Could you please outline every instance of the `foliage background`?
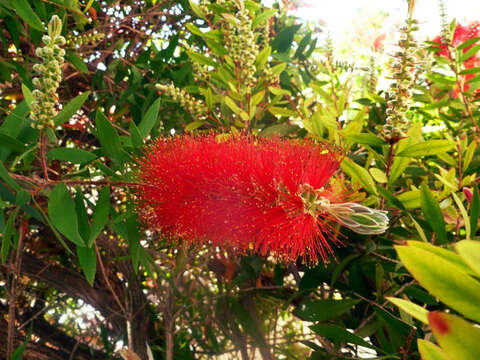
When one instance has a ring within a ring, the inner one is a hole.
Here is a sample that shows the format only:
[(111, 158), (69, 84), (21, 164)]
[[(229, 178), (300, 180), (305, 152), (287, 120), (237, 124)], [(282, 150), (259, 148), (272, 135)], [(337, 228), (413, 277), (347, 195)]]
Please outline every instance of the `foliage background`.
[[(0, 159), (0, 224), (1, 242), (0, 353), (3, 358), (48, 359), (103, 359), (119, 357), (118, 347), (127, 346), (142, 359), (204, 359), (215, 358), (336, 359), (366, 357), (389, 359), (419, 359), (417, 339), (432, 339), (430, 327), (406, 310), (394, 306), (386, 297), (409, 299), (428, 311), (456, 308), (406, 271), (393, 247), (413, 239), (447, 248), (462, 239), (476, 239), (479, 201), (476, 188), (478, 163), (478, 65), (467, 69), (466, 61), (479, 51), (475, 41), (451, 48), (452, 58), (438, 56), (432, 44), (401, 44), (392, 60), (380, 63), (380, 48), (365, 55), (365, 67), (336, 61), (334, 48), (327, 36), (321, 39), (285, 11), (289, 4), (273, 4), (273, 11), (254, 1), (200, 2), (201, 7), (187, 1), (5, 0), (0, 3)], [(206, 247), (190, 249), (143, 228), (134, 209), (132, 160), (152, 138), (193, 131), (215, 130), (233, 133), (245, 128), (261, 136), (310, 137), (343, 146), (348, 155), (341, 167), (353, 188), (358, 188), (356, 200), (368, 206), (388, 210), (392, 226), (383, 236), (363, 236), (341, 228), (343, 245), (329, 263), (309, 267), (301, 262), (286, 264), (252, 255), (245, 256)], [(58, 97), (62, 109), (54, 119), (56, 127), (41, 133), (31, 126), (32, 79), (46, 25), (54, 13), (63, 20), (63, 35), (67, 37), (65, 64)], [(391, 82), (411, 91), (399, 93), (403, 105), (393, 111), (408, 120), (394, 141), (384, 131), (392, 101), (391, 91), (377, 90), (379, 73), (395, 79)], [(393, 65), (407, 56), (412, 59), (400, 71)], [(450, 280), (451, 297), (464, 293)], [(454, 27), (444, 17), (444, 31), (452, 36)], [(461, 83), (472, 73), (468, 89)]]

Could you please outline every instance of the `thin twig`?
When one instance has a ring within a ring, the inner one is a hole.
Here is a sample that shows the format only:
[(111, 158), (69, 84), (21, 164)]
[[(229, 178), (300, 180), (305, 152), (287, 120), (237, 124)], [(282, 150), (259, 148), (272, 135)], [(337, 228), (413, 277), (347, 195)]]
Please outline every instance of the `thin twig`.
[(101, 271), (107, 286), (109, 289), (122, 312), (125, 317), (127, 313), (124, 307), (113, 288), (110, 282), (106, 273), (105, 267), (104, 267), (100, 251), (99, 250), (97, 244), (95, 244), (95, 248), (97, 256), (97, 257)]

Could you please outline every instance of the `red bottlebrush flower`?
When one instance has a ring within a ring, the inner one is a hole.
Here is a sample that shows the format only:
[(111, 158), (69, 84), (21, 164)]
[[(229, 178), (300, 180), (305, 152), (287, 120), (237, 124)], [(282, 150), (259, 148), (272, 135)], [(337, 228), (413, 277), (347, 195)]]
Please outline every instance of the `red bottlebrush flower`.
[[(215, 135), (200, 136), (180, 136), (156, 141), (139, 161), (137, 169), (140, 185), (137, 192), (139, 208), (145, 222), (170, 236), (179, 237), (191, 242), (211, 242), (215, 245), (224, 245), (234, 247), (242, 251), (252, 250), (264, 255), (271, 253), (286, 260), (301, 256), (314, 262), (318, 260), (318, 255), (325, 261), (332, 250), (330, 245), (338, 243), (330, 221), (341, 222), (348, 212), (355, 212), (362, 217), (358, 211), (348, 209), (348, 204), (337, 204), (346, 194), (327, 184), (338, 168), (342, 157), (340, 152), (309, 141), (296, 142), (279, 139), (256, 138), (246, 135), (226, 137), (219, 141)], [(346, 224), (354, 230), (356, 224)], [(355, 203), (364, 210), (369, 209)], [(346, 205), (342, 209), (336, 205)]]
[[(451, 54), (448, 46), (457, 47), (470, 39), (480, 37), (480, 22), (476, 21), (471, 23), (467, 26), (459, 24), (456, 27), (450, 44), (443, 43), (442, 36), (438, 36), (431, 41), (439, 44), (438, 46), (439, 50), (436, 55), (451, 59)], [(476, 74), (467, 74), (462, 76), (461, 81), (460, 88), (456, 88), (453, 95), (456, 97), (461, 89), (462, 92), (468, 91), (470, 85), (466, 83), (473, 78)], [(468, 69), (480, 66), (480, 57), (476, 54), (464, 62), (465, 69)], [(480, 42), (479, 40), (466, 47), (462, 51), (464, 53)], [(476, 94), (479, 95), (478, 89)]]
[(373, 46), (374, 51), (378, 51), (382, 49), (383, 48), (386, 37), (386, 33), (384, 33), (377, 36), (374, 41)]

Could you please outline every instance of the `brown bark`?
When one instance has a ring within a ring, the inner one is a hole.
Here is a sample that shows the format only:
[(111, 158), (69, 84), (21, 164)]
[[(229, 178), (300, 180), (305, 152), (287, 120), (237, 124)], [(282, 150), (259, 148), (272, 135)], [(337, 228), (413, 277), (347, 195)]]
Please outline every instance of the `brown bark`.
[[(110, 277), (110, 281), (114, 281), (114, 291), (118, 291), (116, 296), (122, 298), (122, 294), (128, 294), (127, 299), (122, 299), (128, 303), (128, 314), (124, 314), (111, 292), (102, 280), (102, 276), (97, 273), (97, 279), (93, 287), (86, 281), (83, 275), (72, 269), (38, 258), (28, 252), (23, 252), (22, 257), (23, 261), (21, 273), (34, 280), (42, 282), (70, 296), (83, 300), (98, 310), (112, 327), (112, 331), (119, 333), (127, 333), (127, 319), (132, 324), (133, 344), (133, 349), (143, 360), (147, 359), (146, 345), (148, 341), (148, 332), (150, 323), (146, 308), (147, 301), (141, 289), (140, 279), (135, 275), (130, 260), (117, 265), (128, 280), (128, 289), (124, 282), (116, 281)], [(110, 269), (110, 274), (114, 274), (117, 270)]]

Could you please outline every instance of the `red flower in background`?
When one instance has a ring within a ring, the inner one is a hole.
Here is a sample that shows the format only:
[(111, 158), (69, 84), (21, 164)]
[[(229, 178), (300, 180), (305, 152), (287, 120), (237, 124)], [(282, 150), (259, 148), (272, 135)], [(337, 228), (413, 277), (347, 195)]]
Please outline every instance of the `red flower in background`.
[[(437, 55), (450, 59), (451, 57), (449, 46), (453, 47), (457, 47), (466, 41), (480, 36), (480, 22), (476, 21), (471, 23), (467, 26), (457, 25), (454, 32), (451, 43), (448, 45), (443, 43), (442, 36), (438, 36), (432, 41), (439, 44)], [(459, 88), (455, 89), (454, 96), (458, 96), (459, 91), (466, 92), (470, 87), (470, 85), (466, 83), (473, 78), (476, 74), (467, 74), (462, 76), (462, 80)], [(480, 58), (477, 53), (464, 62), (465, 69), (468, 69), (480, 66)], [(480, 39), (462, 50), (464, 53), (480, 42)], [(478, 89), (475, 93), (478, 94)]]
[[(233, 136), (218, 141), (215, 135), (202, 136), (180, 136), (168, 139), (159, 139), (148, 149), (144, 157), (139, 159), (137, 171), (140, 184), (137, 192), (139, 208), (145, 222), (170, 236), (183, 238), (187, 241), (229, 246), (244, 252), (252, 250), (263, 255), (271, 253), (286, 260), (301, 256), (315, 262), (319, 255), (326, 262), (332, 244), (339, 243), (329, 221), (343, 222), (341, 217), (350, 211), (347, 204), (337, 204), (347, 193), (327, 183), (338, 169), (342, 156), (340, 152), (309, 141), (295, 142), (279, 139), (254, 138), (248, 135)], [(347, 224), (353, 229), (356, 224)], [(364, 209), (368, 208), (355, 204)]]

